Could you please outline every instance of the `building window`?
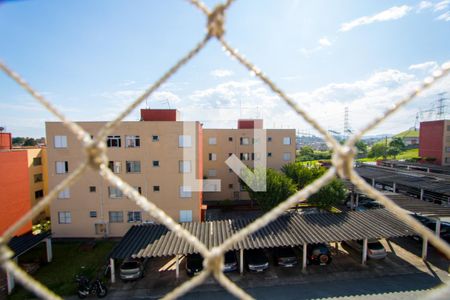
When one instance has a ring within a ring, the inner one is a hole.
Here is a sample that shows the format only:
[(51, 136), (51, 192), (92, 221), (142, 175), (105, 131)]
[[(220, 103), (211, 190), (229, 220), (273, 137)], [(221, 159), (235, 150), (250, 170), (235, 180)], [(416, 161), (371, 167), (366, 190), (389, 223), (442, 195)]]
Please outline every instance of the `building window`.
[(447, 136), (446, 138), (446, 142), (449, 143), (450, 143), (450, 136)]
[(121, 147), (121, 137), (119, 136), (108, 136), (107, 139), (107, 147)]
[(234, 171), (230, 168), (228, 169), (229, 173), (232, 173)]
[(160, 165), (158, 160), (154, 160), (152, 163), (153, 167), (159, 167)]
[(208, 171), (208, 175), (209, 177), (213, 177), (217, 176), (217, 170), (215, 169), (209, 169)]
[(139, 185), (138, 187), (134, 187), (139, 194), (142, 195), (142, 189)]
[(257, 152), (258, 153), (252, 153), (253, 160), (257, 160), (257, 161), (261, 160), (261, 153)]
[(121, 162), (119, 161), (109, 161), (108, 164), (109, 169), (114, 173), (118, 174), (119, 172), (120, 174), (121, 168)]
[(267, 157), (272, 157), (272, 152), (268, 152), (267, 155)]
[(90, 192), (96, 192), (96, 186), (90, 186), (89, 189)]
[(229, 158), (231, 156), (232, 156), (233, 153), (228, 153)]
[(228, 141), (232, 142), (233, 141), (233, 137), (228, 137)]
[(109, 198), (121, 198), (123, 197), (123, 193), (122, 192), (119, 188), (110, 186), (109, 188), (108, 186), (108, 190)]
[(283, 145), (290, 145), (291, 143), (291, 138), (289, 137), (284, 137), (283, 140)]
[(43, 180), (43, 176), (40, 172), (39, 174), (34, 174), (34, 183), (42, 182)]
[(449, 153), (450, 153), (450, 147), (446, 147), (446, 152)]
[(445, 159), (445, 163), (450, 163), (450, 157), (446, 157)]
[(159, 140), (159, 136), (157, 135), (152, 135), (152, 142), (158, 142)]
[(180, 186), (180, 198), (191, 198), (192, 196), (192, 190), (191, 186)]
[(129, 211), (128, 214), (128, 222), (141, 222), (142, 220), (142, 213), (139, 211)]
[(38, 190), (36, 191), (35, 192), (35, 199), (39, 199), (44, 197), (44, 193), (43, 190)]
[(272, 141), (272, 137), (267, 137), (267, 141), (270, 142)]
[(67, 148), (67, 136), (54, 136), (54, 147), (57, 148)]
[(209, 153), (208, 158), (210, 161), (215, 161), (217, 159), (217, 155), (214, 153)]
[(192, 137), (189, 135), (183, 135), (179, 136), (179, 147), (185, 148), (188, 147), (192, 147)]
[(123, 212), (121, 211), (110, 211), (109, 214), (109, 222), (112, 223), (123, 223)]
[(56, 161), (56, 172), (57, 174), (61, 174), (68, 173), (68, 161)]
[(33, 159), (33, 166), (38, 166), (42, 165), (42, 161), (41, 157), (36, 157), (34, 158)]
[(153, 191), (155, 192), (159, 192), (160, 190), (160, 186), (153, 186)]
[(67, 188), (58, 193), (58, 199), (66, 199), (70, 198), (70, 190), (71, 189)]
[(290, 161), (291, 159), (291, 153), (289, 152), (287, 152), (283, 154), (283, 160), (286, 161)]
[(182, 173), (190, 173), (191, 171), (191, 161), (179, 161), (179, 172)]
[(209, 144), (212, 145), (216, 145), (217, 144), (217, 140), (216, 137), (210, 137), (209, 140)]
[(141, 166), (140, 161), (126, 161), (126, 172), (129, 173), (140, 173), (141, 171)]
[(240, 140), (240, 144), (243, 145), (249, 145), (250, 143), (250, 139), (246, 137), (241, 137)]
[(450, 131), (450, 125), (447, 125), (447, 131)]
[(97, 216), (97, 212), (95, 211), (90, 211), (89, 214), (90, 218), (96, 218)]
[(240, 191), (242, 192), (246, 191), (245, 188), (245, 187), (241, 182), (240, 184), (239, 188), (240, 186)]
[(229, 184), (228, 187), (231, 189), (233, 189), (233, 184)]
[(180, 210), (180, 222), (192, 222), (192, 210)]
[(58, 220), (59, 224), (70, 224), (71, 222), (71, 212), (65, 211), (61, 211), (63, 212), (58, 212)]
[(125, 136), (125, 147), (129, 148), (140, 147), (140, 136)]
[(250, 159), (249, 153), (240, 153), (240, 160), (242, 161), (246, 161)]

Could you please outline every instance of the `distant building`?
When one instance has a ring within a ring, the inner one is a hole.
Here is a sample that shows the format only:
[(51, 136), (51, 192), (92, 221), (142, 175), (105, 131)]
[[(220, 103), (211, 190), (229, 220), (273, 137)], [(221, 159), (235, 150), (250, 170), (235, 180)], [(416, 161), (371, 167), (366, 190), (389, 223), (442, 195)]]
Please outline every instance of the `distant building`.
[(419, 156), (423, 158), (434, 158), (436, 164), (441, 165), (450, 165), (450, 120), (438, 120), (436, 121), (421, 122), (420, 125), (419, 148)]
[[(12, 148), (11, 133), (0, 133), (0, 204), (2, 209), (0, 211), (0, 235), (13, 224), (47, 194), (46, 177), (46, 148)], [(31, 222), (30, 222), (15, 234), (21, 234), (31, 230)], [(48, 216), (48, 212), (43, 211), (34, 221), (36, 222)]]
[(419, 130), (418, 130), (415, 128), (411, 128), (398, 134), (392, 137), (401, 138), (406, 146), (410, 146), (411, 147), (416, 146), (416, 148), (419, 144)]

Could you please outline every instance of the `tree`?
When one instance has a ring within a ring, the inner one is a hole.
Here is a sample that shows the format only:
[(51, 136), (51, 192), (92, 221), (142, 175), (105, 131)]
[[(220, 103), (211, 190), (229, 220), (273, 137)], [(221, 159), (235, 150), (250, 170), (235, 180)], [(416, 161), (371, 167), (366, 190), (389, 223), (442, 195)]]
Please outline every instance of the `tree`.
[(400, 151), (398, 152), (402, 152), (406, 149), (406, 145), (404, 143), (402, 138), (398, 137), (394, 137), (389, 143), (389, 147), (396, 148)]
[(281, 170), (287, 177), (291, 178), (296, 185), (298, 190), (300, 190), (310, 183), (314, 181), (315, 179), (320, 177), (325, 171), (325, 169), (321, 167), (317, 166), (309, 167), (299, 163), (290, 163), (283, 166)]
[(255, 192), (241, 180), (240, 181), (244, 188), (249, 194), (252, 199), (256, 201), (260, 208), (265, 211), (268, 211), (282, 202), (292, 195), (296, 192), (296, 187), (292, 180), (283, 174), (275, 170), (271, 169), (263, 170), (265, 169), (254, 169), (254, 176), (249, 176), (252, 174), (242, 174), (242, 176), (248, 176), (249, 180), (252, 178), (259, 181), (263, 175), (263, 172), (265, 172), (266, 178), (266, 192)]
[(11, 139), (13, 140), (12, 141), (13, 145), (18, 146), (22, 146), (25, 140), (25, 138), (23, 137), (15, 137)]
[(368, 145), (364, 142), (360, 140), (355, 143), (355, 146), (358, 152), (358, 154), (362, 154), (364, 155), (368, 153)]
[(300, 148), (299, 153), (300, 156), (309, 156), (313, 157), (314, 155), (314, 149), (312, 147), (308, 146), (304, 146)]
[(307, 202), (315, 205), (320, 208), (328, 209), (337, 204), (342, 204), (346, 197), (346, 193), (344, 185), (341, 180), (335, 179), (330, 182), (330, 183), (323, 187), (317, 192), (308, 198)]
[(395, 160), (396, 158), (396, 156), (401, 153), (401, 152), (400, 148), (396, 147), (390, 147), (392, 146), (388, 147), (387, 153), (389, 156), (393, 156), (394, 158)]
[(23, 141), (23, 146), (36, 146), (37, 144), (36, 140), (33, 138), (25, 138), (24, 143)]
[(382, 156), (385, 157), (387, 153), (387, 148), (384, 144), (380, 143), (377, 143), (372, 146), (368, 154), (369, 157), (373, 158), (377, 158)]

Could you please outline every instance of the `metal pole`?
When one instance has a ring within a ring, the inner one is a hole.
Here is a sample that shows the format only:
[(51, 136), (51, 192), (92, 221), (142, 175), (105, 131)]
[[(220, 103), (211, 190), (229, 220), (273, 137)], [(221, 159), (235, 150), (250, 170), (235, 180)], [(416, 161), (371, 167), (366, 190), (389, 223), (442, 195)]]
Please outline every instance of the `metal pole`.
[(176, 277), (178, 280), (179, 276), (179, 269), (180, 255), (177, 254), (176, 257)]
[(355, 207), (358, 207), (359, 203), (359, 193), (357, 193), (356, 196), (356, 200)]
[(350, 201), (351, 199), (350, 204), (350, 209), (353, 210), (355, 206), (355, 193), (353, 192), (351, 192), (351, 197)]
[[(12, 292), (15, 286), (15, 282), (14, 275), (7, 270), (6, 269), (7, 281), (7, 292), (9, 296)], [(15, 259), (14, 257), (14, 261), (17, 263), (17, 256)]]
[(366, 263), (367, 259), (367, 254), (368, 244), (368, 240), (367, 238), (363, 240), (363, 246), (362, 261), (363, 266)]
[(393, 191), (395, 194), (396, 190), (396, 184), (394, 181), (393, 186)]
[(112, 258), (110, 258), (110, 269), (111, 283), (115, 283), (116, 279), (115, 274), (115, 268), (114, 259)]
[(243, 274), (244, 268), (244, 249), (240, 249), (240, 274)]
[(375, 180), (376, 179), (372, 178), (372, 187), (375, 187)]
[(302, 271), (306, 271), (307, 263), (307, 245), (306, 242), (303, 246), (302, 261)]
[(422, 259), (425, 260), (427, 259), (427, 252), (428, 240), (425, 238), (423, 238), (422, 245)]
[(441, 221), (442, 220), (438, 219), (436, 221), (436, 226), (435, 230), (436, 236), (440, 237), (438, 236), (440, 236), (441, 226)]
[(45, 241), (46, 243), (46, 250), (47, 258), (47, 262), (51, 262), (52, 260), (52, 245), (51, 238), (47, 238)]
[(420, 200), (423, 200), (424, 192), (424, 190), (422, 189), (420, 189)]

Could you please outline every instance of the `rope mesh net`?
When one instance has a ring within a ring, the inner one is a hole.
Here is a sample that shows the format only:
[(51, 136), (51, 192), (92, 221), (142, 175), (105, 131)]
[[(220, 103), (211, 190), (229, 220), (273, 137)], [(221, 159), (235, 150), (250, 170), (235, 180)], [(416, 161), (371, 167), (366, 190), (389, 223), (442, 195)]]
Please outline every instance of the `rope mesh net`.
[[(419, 86), (389, 108), (380, 116), (372, 120), (362, 130), (352, 135), (342, 146), (335, 138), (279, 88), (272, 80), (228, 43), (224, 37), (226, 12), (234, 1), (230, 0), (218, 5), (212, 10), (198, 0), (188, 1), (206, 16), (206, 35), (197, 45), (177, 62), (112, 121), (108, 122), (99, 132), (97, 136), (93, 137), (78, 125), (68, 119), (59, 111), (45, 97), (30, 86), (27, 82), (0, 60), (0, 69), (64, 124), (81, 142), (86, 155), (84, 161), (34, 207), (7, 230), (0, 239), (0, 263), (3, 269), (13, 274), (16, 280), (37, 296), (46, 299), (63, 299), (22, 270), (12, 258), (15, 254), (6, 246), (16, 231), (39, 214), (57, 197), (58, 193), (74, 184), (89, 167), (98, 172), (106, 181), (120, 189), (128, 197), (159, 222), (188, 242), (204, 257), (204, 269), (200, 274), (185, 282), (164, 296), (164, 299), (174, 299), (179, 297), (201, 284), (210, 276), (214, 277), (220, 285), (239, 299), (253, 299), (250, 295), (223, 274), (223, 254), (233, 245), (274, 220), (293, 205), (302, 202), (336, 177), (348, 179), (363, 192), (377, 201), (430, 242), (450, 259), (450, 246), (399, 207), (387, 197), (368, 184), (354, 170), (355, 143), (366, 133), (382, 122), (388, 117), (407, 104), (450, 72), (450, 63), (444, 64)], [(112, 172), (108, 167), (108, 159), (105, 142), (106, 136), (119, 126), (120, 122), (181, 68), (201, 51), (214, 38), (223, 46), (223, 50), (256, 76), (274, 93), (302, 118), (321, 134), (333, 152), (332, 165), (324, 175), (284, 201), (215, 248), (209, 249), (193, 235), (182, 227), (149, 199), (141, 195), (130, 185)], [(443, 299), (450, 294), (450, 286), (443, 284), (428, 294), (429, 299)]]

